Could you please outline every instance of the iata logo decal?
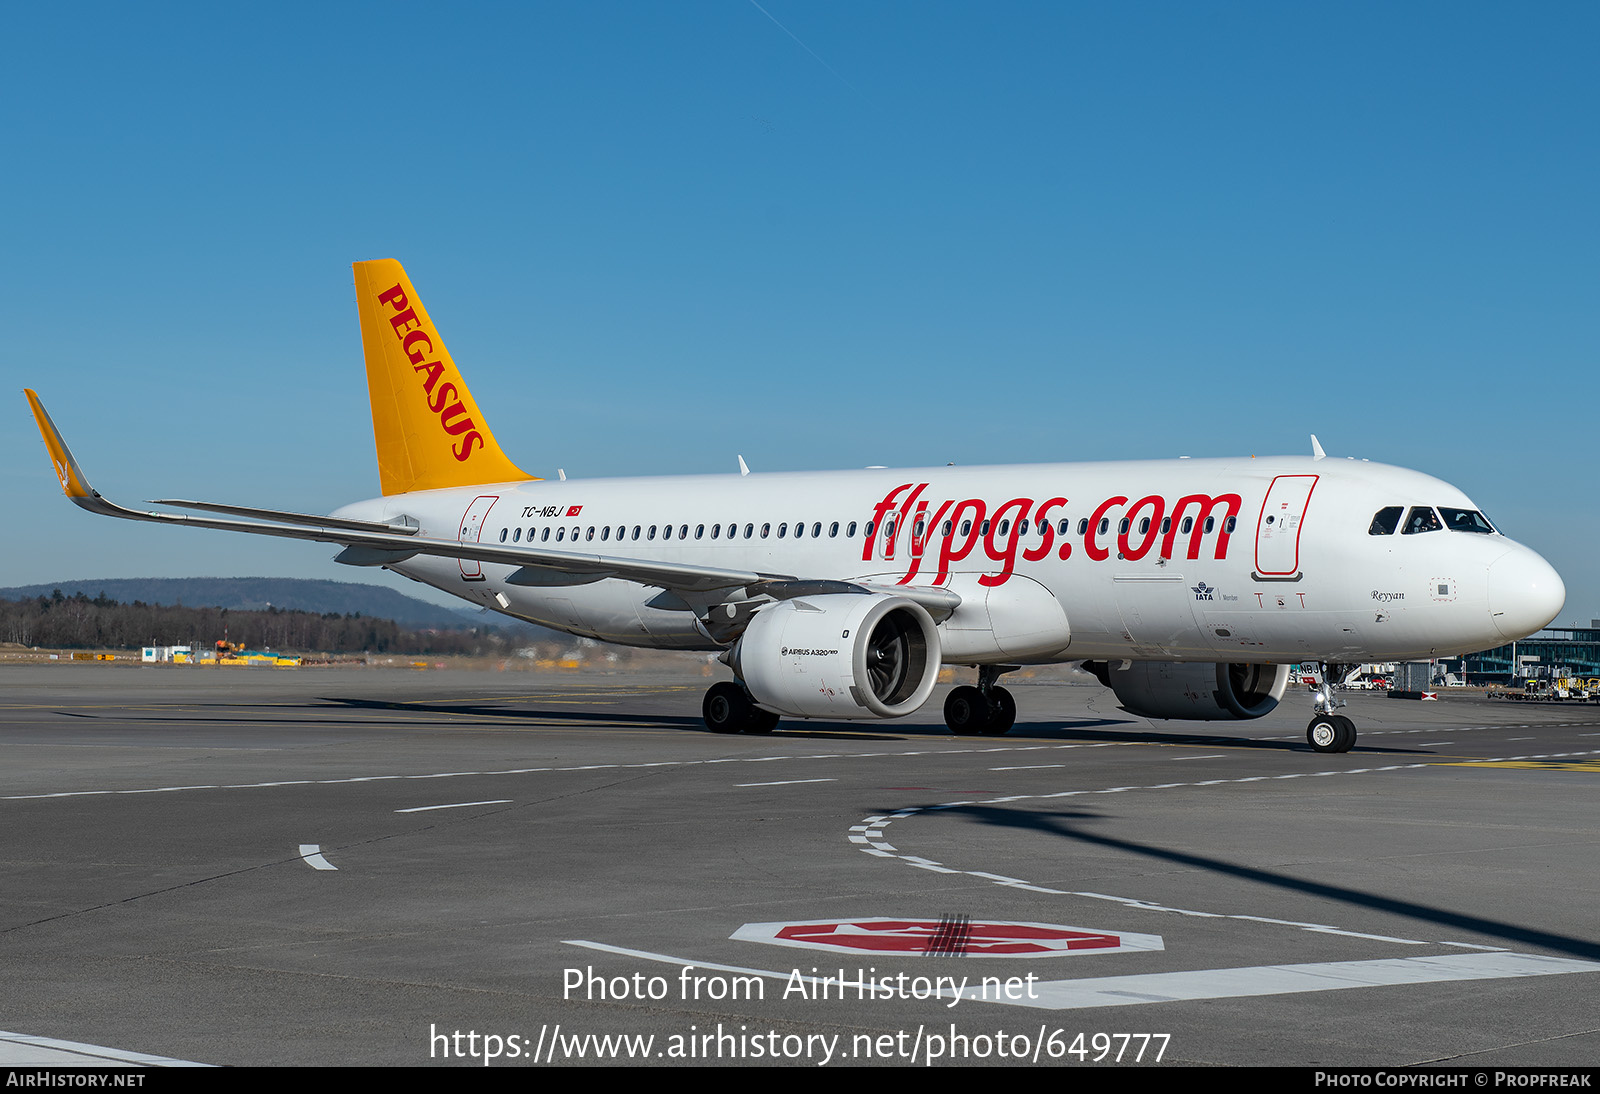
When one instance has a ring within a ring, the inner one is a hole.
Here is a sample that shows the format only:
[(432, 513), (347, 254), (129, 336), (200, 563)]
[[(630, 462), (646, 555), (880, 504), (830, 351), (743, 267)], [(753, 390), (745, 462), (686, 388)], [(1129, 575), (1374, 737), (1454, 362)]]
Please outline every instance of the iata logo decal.
[[(1036, 502), (1023, 496), (995, 504), (976, 499), (940, 502), (936, 507), (923, 497), (930, 483), (898, 485), (875, 505), (861, 560), (892, 559), (902, 539), (908, 559), (907, 571), (898, 584), (909, 584), (920, 574), (930, 541), (937, 539), (937, 570), (925, 580), (937, 585), (948, 580), (953, 565), (966, 559), (981, 544), (985, 557), (998, 564), (998, 572), (981, 575), (978, 581), (989, 588), (1004, 584), (1013, 573), (1019, 551), (1023, 559), (1037, 562), (1054, 553), (1063, 561), (1072, 555), (1072, 538), (1080, 538), (1085, 556), (1094, 561), (1107, 561), (1115, 544), (1119, 559), (1137, 560), (1158, 549), (1158, 558), (1171, 559), (1180, 534), (1187, 537), (1186, 558), (1198, 560), (1204, 536), (1215, 532), (1214, 559), (1224, 559), (1242, 501), (1238, 494), (1186, 495), (1169, 504), (1162, 496), (1149, 495), (1132, 502), (1120, 495), (1105, 500), (1075, 526), (1062, 519), (1059, 511), (1070, 500), (1062, 495)], [(1033, 544), (1022, 549), (1024, 534)]]
[(415, 372), (423, 375), (422, 388), (430, 410), (436, 414), (445, 433), (462, 439), (451, 446), (455, 460), (465, 462), (473, 452), (474, 442), (479, 449), (485, 448), (484, 439), (458, 397), (456, 385), (448, 381), (440, 386), (439, 381), (445, 370), (443, 362), (423, 360), (436, 351), (429, 332), (421, 328), (421, 320), (410, 304), (401, 286), (397, 284), (378, 296), (379, 301), (390, 306), (396, 314), (389, 319)]
[(1213, 601), (1216, 590), (1214, 587), (1207, 586), (1203, 580), (1197, 586), (1191, 587), (1196, 601)]

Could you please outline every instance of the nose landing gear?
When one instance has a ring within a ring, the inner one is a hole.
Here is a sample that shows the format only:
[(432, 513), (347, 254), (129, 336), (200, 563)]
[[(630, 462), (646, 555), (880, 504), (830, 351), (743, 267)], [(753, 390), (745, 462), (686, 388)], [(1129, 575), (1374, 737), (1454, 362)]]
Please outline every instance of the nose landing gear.
[(997, 736), (1006, 734), (1014, 724), (1016, 716), (1016, 703), (1010, 692), (996, 683), (1001, 675), (1021, 666), (979, 666), (977, 687), (963, 685), (952, 690), (944, 705), (944, 715), (947, 726), (957, 735), (976, 735)]
[(1311, 687), (1314, 715), (1307, 728), (1307, 740), (1313, 750), (1323, 753), (1342, 753), (1350, 751), (1357, 743), (1357, 731), (1351, 719), (1333, 711), (1346, 705), (1345, 701), (1336, 697), (1335, 689), (1341, 686), (1357, 666), (1332, 663), (1325, 663), (1317, 665), (1321, 685)]

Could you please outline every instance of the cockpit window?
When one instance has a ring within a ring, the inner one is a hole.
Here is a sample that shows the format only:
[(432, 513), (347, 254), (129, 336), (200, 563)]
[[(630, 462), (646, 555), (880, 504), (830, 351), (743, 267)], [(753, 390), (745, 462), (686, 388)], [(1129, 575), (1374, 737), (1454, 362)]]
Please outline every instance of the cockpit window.
[(1394, 534), (1399, 524), (1403, 511), (1403, 507), (1398, 506), (1384, 507), (1376, 513), (1369, 528), (1369, 536), (1390, 535)]
[(1442, 530), (1443, 525), (1438, 516), (1432, 508), (1418, 506), (1411, 509), (1407, 517), (1403, 533), (1407, 535)]
[(1479, 512), (1471, 510), (1440, 507), (1440, 512), (1447, 528), (1451, 530), (1483, 534), (1493, 534), (1495, 530), (1487, 519)]

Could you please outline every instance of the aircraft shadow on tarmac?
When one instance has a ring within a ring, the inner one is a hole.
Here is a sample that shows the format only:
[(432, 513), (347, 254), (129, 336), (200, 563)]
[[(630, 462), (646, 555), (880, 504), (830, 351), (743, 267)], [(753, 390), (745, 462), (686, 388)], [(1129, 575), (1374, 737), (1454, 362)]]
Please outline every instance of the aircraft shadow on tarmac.
[[(961, 817), (978, 824), (1027, 831), (1210, 872), (1214, 874), (1463, 931), (1477, 932), (1515, 945), (1534, 946), (1587, 959), (1600, 959), (1600, 943), (1360, 890), (1295, 877), (1279, 872), (1240, 864), (1192, 852), (1086, 831), (1087, 822), (1115, 820), (1113, 816), (1089, 810), (1030, 810), (990, 804), (974, 803), (943, 806), (938, 815)], [(900, 804), (881, 809), (886, 813), (906, 808)]]
[[(1309, 746), (1301, 739), (1267, 740), (1229, 735), (1160, 731), (1131, 718), (1103, 718), (1046, 720), (1030, 724), (1019, 723), (1003, 736), (961, 738), (973, 741), (1064, 740), (1106, 743), (1218, 746), (1259, 751), (1310, 752)], [(411, 702), (343, 697), (321, 697), (318, 702), (352, 708), (388, 710), (413, 714), (430, 713), (542, 722), (589, 723), (602, 727), (620, 722), (709, 734), (702, 718), (638, 712), (580, 710), (461, 702)], [(810, 737), (889, 741), (918, 737), (953, 737), (945, 727), (935, 724), (904, 725), (864, 732), (856, 722), (784, 721), (770, 736), (775, 739)], [(1432, 755), (1427, 749), (1359, 745), (1358, 751), (1377, 754)]]

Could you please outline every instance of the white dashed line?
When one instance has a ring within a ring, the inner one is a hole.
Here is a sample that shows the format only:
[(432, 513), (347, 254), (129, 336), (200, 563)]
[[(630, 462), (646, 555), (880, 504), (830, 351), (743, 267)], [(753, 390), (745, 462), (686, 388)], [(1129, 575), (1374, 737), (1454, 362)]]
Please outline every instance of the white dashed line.
[(831, 778), (818, 778), (814, 779), (784, 780), (782, 781), (735, 784), (736, 787), (757, 787), (791, 785), (832, 782), (839, 780)]
[(336, 871), (337, 867), (328, 862), (320, 852), (320, 845), (314, 844), (301, 844), (299, 848), (299, 853), (306, 863), (316, 870)]
[(690, 768), (715, 764), (767, 763), (780, 761), (799, 762), (835, 759), (897, 758), (929, 755), (942, 756), (1115, 747), (1137, 747), (1141, 742), (1106, 742), (1095, 744), (1025, 745), (978, 748), (924, 749), (897, 752), (879, 752), (852, 754), (782, 755), (718, 758), (702, 760), (665, 761), (521, 768), (480, 771), (460, 771), (407, 774), (374, 775), (322, 780), (285, 780), (232, 784), (208, 784), (178, 787), (86, 790), (0, 796), (0, 801), (35, 800), (78, 797), (130, 795), (194, 790), (198, 791), (272, 788), (284, 786), (329, 786), (381, 781), (425, 780), (464, 777), (492, 777), (534, 774), (666, 768)]
[(500, 799), (500, 800), (445, 804), (394, 810), (398, 813), (413, 813), (425, 811), (460, 808), (497, 804), (506, 804), (512, 802), (512, 799)]

